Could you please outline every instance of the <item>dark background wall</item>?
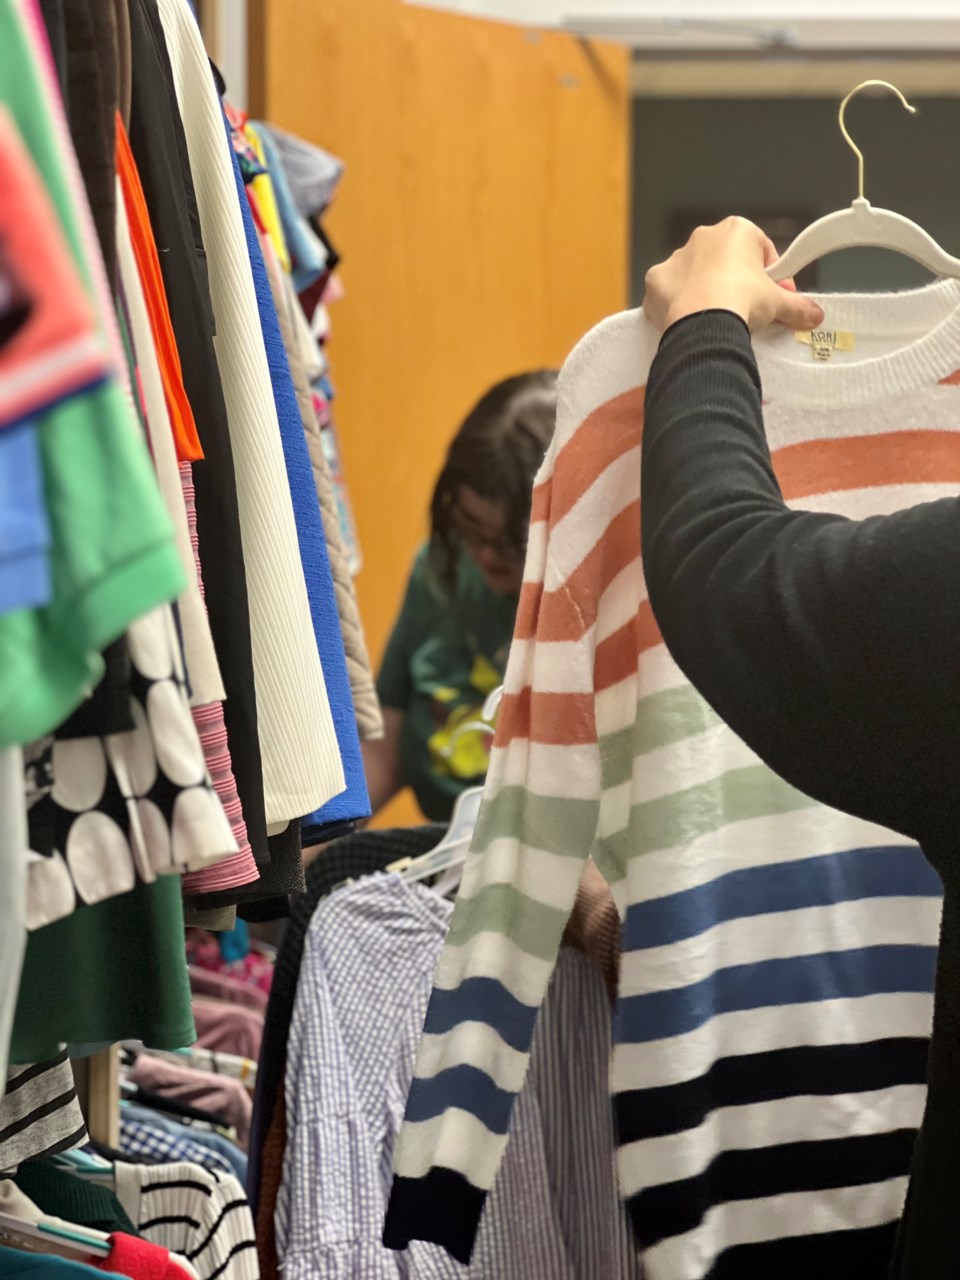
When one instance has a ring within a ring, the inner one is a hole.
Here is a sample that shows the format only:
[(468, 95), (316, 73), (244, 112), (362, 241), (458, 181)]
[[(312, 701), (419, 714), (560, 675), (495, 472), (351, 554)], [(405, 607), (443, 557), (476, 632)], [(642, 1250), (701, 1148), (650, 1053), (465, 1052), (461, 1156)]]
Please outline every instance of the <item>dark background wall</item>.
[[(815, 217), (847, 206), (856, 194), (856, 162), (837, 128), (837, 101), (823, 99), (697, 100), (641, 99), (634, 103), (634, 224), (632, 270), (634, 302), (642, 299), (644, 271), (674, 248), (685, 217), (716, 218), (732, 212), (754, 217), (797, 215), (802, 226)], [(919, 222), (950, 252), (960, 256), (960, 99), (917, 99), (918, 114), (910, 117), (894, 99), (872, 98), (855, 101), (848, 110), (847, 125), (866, 156), (866, 196), (873, 204), (891, 208)], [(898, 255), (863, 249), (830, 256), (822, 261), (813, 284), (829, 291), (894, 289), (918, 285), (928, 278), (923, 270)]]

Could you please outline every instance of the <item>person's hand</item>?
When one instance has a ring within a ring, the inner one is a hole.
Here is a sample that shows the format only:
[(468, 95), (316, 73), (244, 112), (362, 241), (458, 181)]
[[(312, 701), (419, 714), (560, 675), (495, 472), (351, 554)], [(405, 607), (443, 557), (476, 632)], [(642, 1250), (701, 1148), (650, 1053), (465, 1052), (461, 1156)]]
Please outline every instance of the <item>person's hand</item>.
[(731, 217), (714, 226), (697, 228), (686, 245), (647, 273), (644, 311), (661, 333), (683, 317), (708, 309), (725, 309), (740, 315), (754, 333), (775, 322), (796, 330), (816, 328), (823, 323), (824, 312), (817, 302), (797, 294), (792, 280), (776, 285), (764, 270), (778, 258), (774, 244), (757, 226), (743, 218)]

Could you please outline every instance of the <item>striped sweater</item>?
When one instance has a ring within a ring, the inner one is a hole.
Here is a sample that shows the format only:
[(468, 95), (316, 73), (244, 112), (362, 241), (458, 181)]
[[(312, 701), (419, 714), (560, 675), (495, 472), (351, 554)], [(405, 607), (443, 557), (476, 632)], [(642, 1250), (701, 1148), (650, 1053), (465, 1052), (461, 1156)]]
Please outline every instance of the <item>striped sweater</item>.
[[(413, 1238), (434, 1239), (465, 1260), (506, 1143), (511, 1109), (525, 1073), (533, 1028), (586, 858), (591, 854), (612, 886), (623, 920), (623, 953), (610, 1082), (619, 1134), (618, 1173), (650, 1280), (696, 1280), (796, 1274), (799, 1241), (816, 1236), (843, 1274), (882, 1277), (902, 1207), (913, 1140), (923, 1109), (941, 890), (918, 848), (901, 836), (815, 803), (768, 771), (695, 692), (665, 650), (647, 600), (640, 551), (640, 453), (645, 381), (658, 341), (639, 313), (608, 320), (583, 341), (561, 374), (557, 434), (536, 486), (525, 578), (484, 805), (435, 984), (398, 1149), (385, 1240), (396, 1248)], [(754, 341), (766, 393), (765, 420), (776, 472), (790, 504), (860, 517), (955, 493), (960, 479), (960, 378), (952, 372), (960, 341), (960, 290), (954, 284), (881, 300), (831, 297), (827, 322), (856, 332), (857, 349), (820, 364), (788, 334)]]

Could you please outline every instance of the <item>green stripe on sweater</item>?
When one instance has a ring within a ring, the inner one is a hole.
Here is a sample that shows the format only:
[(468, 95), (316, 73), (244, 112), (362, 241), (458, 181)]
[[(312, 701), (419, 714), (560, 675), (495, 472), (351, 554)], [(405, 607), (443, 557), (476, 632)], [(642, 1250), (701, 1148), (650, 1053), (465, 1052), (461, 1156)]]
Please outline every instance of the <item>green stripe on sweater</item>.
[(458, 902), (448, 935), (448, 945), (461, 945), (476, 935), (487, 932), (495, 932), (512, 940), (526, 953), (547, 961), (554, 960), (569, 914), (534, 900), (507, 883), (485, 887), (475, 898)]
[(705, 701), (691, 686), (685, 685), (648, 696), (638, 704), (635, 722), (624, 729), (600, 736), (602, 784), (605, 789), (621, 785), (630, 780), (635, 758), (715, 728), (722, 722)]
[(599, 800), (536, 795), (519, 786), (505, 787), (482, 807), (473, 845), (475, 851), (485, 851), (496, 839), (509, 838), (518, 839), (524, 844), (556, 855), (585, 858), (593, 845), (599, 813)]
[(816, 807), (817, 803), (779, 778), (763, 765), (754, 765), (728, 771), (716, 778), (682, 791), (633, 805), (626, 829), (606, 837), (605, 848), (619, 861), (625, 863), (632, 857), (680, 846), (737, 822)]

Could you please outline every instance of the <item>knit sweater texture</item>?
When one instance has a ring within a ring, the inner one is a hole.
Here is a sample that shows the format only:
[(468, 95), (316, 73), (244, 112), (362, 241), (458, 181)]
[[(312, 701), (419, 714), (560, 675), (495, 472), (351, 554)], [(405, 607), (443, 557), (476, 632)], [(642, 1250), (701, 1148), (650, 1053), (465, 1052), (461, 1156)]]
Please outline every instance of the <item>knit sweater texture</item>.
[[(828, 299), (828, 325), (855, 334), (854, 349), (819, 363), (791, 334), (769, 334), (753, 343), (767, 400), (762, 412), (756, 361), (741, 323), (737, 366), (693, 404), (669, 392), (719, 359), (720, 338), (710, 331), (672, 334), (651, 374), (659, 338), (637, 312), (613, 318), (583, 340), (560, 376), (557, 434), (536, 486), (525, 580), (485, 802), (436, 982), (397, 1154), (386, 1241), (431, 1238), (465, 1259), (505, 1145), (510, 1108), (525, 1075), (530, 1037), (587, 854), (611, 883), (624, 925), (611, 1086), (619, 1132), (619, 1175), (650, 1280), (829, 1274), (886, 1275), (923, 1105), (942, 885), (915, 842), (943, 841), (930, 781), (907, 786), (920, 767), (918, 727), (883, 718), (884, 683), (921, 693), (915, 650), (891, 648), (878, 619), (904, 569), (886, 547), (886, 580), (849, 581), (813, 638), (788, 622), (819, 602), (816, 570), (791, 594), (792, 542), (885, 525), (878, 518), (928, 500), (955, 526), (960, 447), (956, 361), (960, 340), (960, 287), (949, 283), (904, 296)], [(677, 456), (695, 458), (702, 487), (736, 461), (724, 521), (708, 522), (690, 476), (676, 477)], [(673, 611), (672, 658), (655, 621), (640, 556), (640, 463), (643, 446), (645, 553), (657, 552), (657, 608)], [(735, 533), (751, 529), (758, 565), (735, 578), (724, 572)], [(835, 715), (807, 702), (805, 677), (813, 666), (830, 689)], [(908, 587), (917, 598), (897, 633), (928, 629), (918, 583)], [(773, 602), (762, 635), (749, 624), (765, 593)], [(775, 503), (789, 533), (760, 525)], [(891, 517), (906, 538), (912, 514)]]

